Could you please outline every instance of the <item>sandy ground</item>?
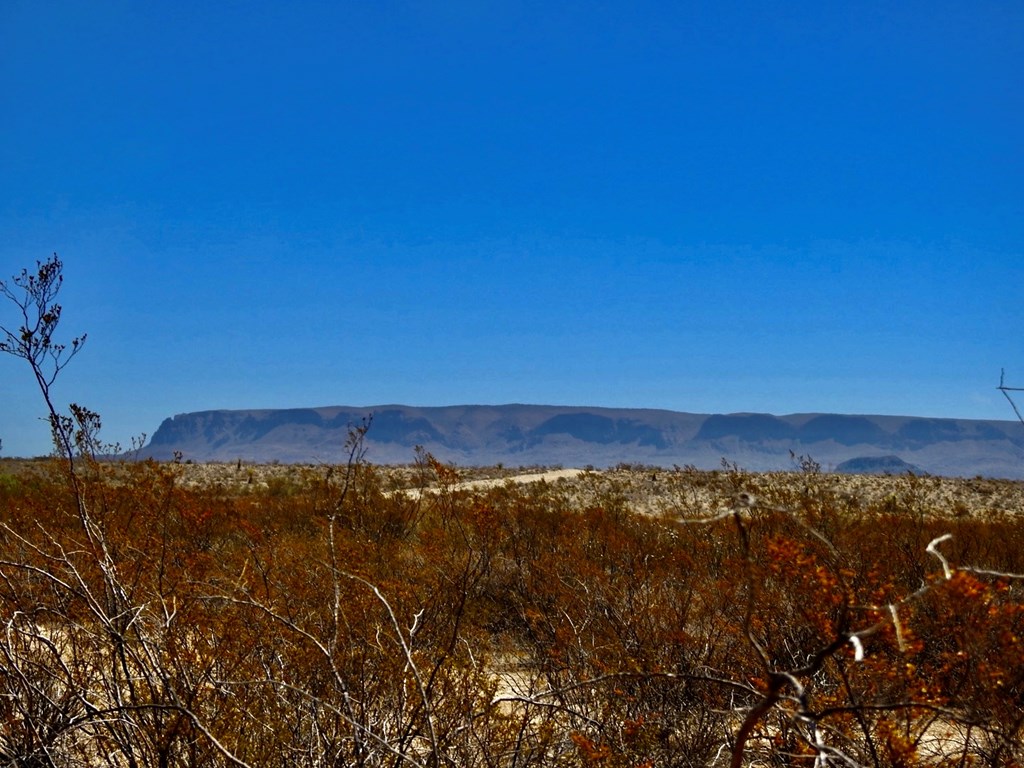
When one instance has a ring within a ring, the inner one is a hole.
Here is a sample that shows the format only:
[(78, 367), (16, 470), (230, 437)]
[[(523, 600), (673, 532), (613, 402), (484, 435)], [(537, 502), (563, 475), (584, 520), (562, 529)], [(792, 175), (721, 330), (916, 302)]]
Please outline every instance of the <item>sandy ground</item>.
[[(571, 469), (560, 469), (502, 477), (471, 480), (458, 483), (453, 487), (458, 490), (485, 490), (490, 488), (503, 486), (508, 483), (517, 484), (525, 484), (539, 482), (554, 482), (561, 479), (574, 480), (586, 471), (582, 469), (569, 468)], [(419, 489), (409, 489), (404, 492), (412, 496), (419, 496)], [(437, 492), (438, 488), (428, 488), (426, 492)]]
[(537, 482), (552, 482), (563, 478), (575, 479), (586, 470), (569, 468), (553, 470), (536, 473), (521, 474), (502, 478), (493, 478), (468, 481), (458, 484), (458, 489), (485, 489), (500, 486), (506, 483), (523, 484)]

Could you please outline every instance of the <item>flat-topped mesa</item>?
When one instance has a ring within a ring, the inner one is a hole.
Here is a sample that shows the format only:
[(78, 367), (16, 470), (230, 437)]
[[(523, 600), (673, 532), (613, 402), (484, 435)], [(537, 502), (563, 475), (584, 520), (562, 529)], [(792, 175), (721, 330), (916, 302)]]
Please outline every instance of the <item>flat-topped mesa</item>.
[(169, 460), (179, 451), (183, 458), (198, 461), (316, 462), (339, 463), (347, 457), (345, 447), (349, 432), (373, 416), (365, 438), (366, 460), (380, 464), (412, 463), (418, 446), (444, 461), (464, 465), (614, 466), (621, 463), (718, 468), (723, 459), (753, 471), (793, 469), (795, 456), (809, 456), (826, 471), (848, 469), (843, 463), (866, 458), (893, 457), (875, 470), (957, 476), (1024, 477), (1024, 426), (1020, 422), (845, 414), (700, 414), (663, 410), (511, 404), (422, 407), (399, 405), (252, 410), (217, 410), (181, 414), (164, 421), (140, 455)]

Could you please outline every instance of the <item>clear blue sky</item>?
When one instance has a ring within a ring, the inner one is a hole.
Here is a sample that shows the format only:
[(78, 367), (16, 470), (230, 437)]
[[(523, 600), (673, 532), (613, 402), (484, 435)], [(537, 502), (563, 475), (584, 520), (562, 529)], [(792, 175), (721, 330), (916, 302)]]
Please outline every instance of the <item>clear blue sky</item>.
[[(1024, 386), (1024, 6), (1013, 2), (513, 2), (60, 2), (8, 0), (0, 5), (0, 274), (5, 278), (55, 251), (65, 260), (64, 331), (90, 334), (86, 347), (58, 383), (58, 398), (82, 403), (103, 414), (106, 438), (124, 443), (176, 413), (217, 408), (514, 402), (649, 407), (704, 412), (736, 411), (882, 413), (977, 418), (1013, 418), (996, 386), (1000, 368)], [(45, 453), (49, 440), (28, 368), (0, 358), (0, 435), (5, 456)]]

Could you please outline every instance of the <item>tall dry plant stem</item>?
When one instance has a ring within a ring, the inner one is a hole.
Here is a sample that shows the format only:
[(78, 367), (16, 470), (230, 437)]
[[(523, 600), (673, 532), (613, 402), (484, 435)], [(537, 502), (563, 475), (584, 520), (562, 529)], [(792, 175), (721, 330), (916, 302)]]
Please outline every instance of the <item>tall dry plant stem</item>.
[[(178, 691), (163, 641), (175, 619), (176, 609), (168, 611), (164, 600), (138, 599), (139, 584), (120, 572), (131, 568), (132, 554), (116, 553), (103, 516), (109, 501), (98, 464), (107, 448), (116, 453), (119, 446), (105, 446), (99, 442), (100, 415), (72, 402), (67, 415), (56, 406), (54, 388), (60, 374), (84, 346), (85, 333), (64, 344), (57, 337), (63, 309), (58, 300), (64, 279), (62, 262), (56, 254), (0, 284), (0, 294), (14, 306), (18, 317), (16, 326), (0, 325), (0, 351), (27, 363), (44, 402), (56, 454), (62, 462), (84, 543), (75, 535), (69, 540), (36, 520), (37, 541), (5, 520), (0, 525), (5, 541), (28, 556), (23, 560), (2, 559), (0, 565), (6, 569), (0, 582), (12, 588), (11, 572), (18, 574), (57, 596), (55, 607), (38, 604), (39, 596), (8, 618), (1, 653), (8, 663), (0, 672), (10, 674), (18, 694), (8, 694), (9, 701), (28, 696), (12, 707), (20, 712), (20, 720), (8, 719), (8, 727), (18, 721), (27, 737), (26, 754), (10, 756), (9, 765), (65, 765), (51, 745), (72, 733), (93, 733), (119, 757), (112, 764), (141, 768), (146, 762), (139, 742), (136, 718), (186, 718), (228, 764), (243, 768), (250, 766), (224, 745)], [(92, 680), (81, 679), (82, 668), (93, 668)], [(82, 466), (89, 468), (97, 480), (86, 480)], [(92, 513), (90, 498), (99, 502), (99, 514)], [(46, 693), (50, 689), (61, 690), (58, 698)], [(9, 595), (20, 595), (24, 590), (11, 588)], [(154, 603), (161, 603), (162, 622)]]

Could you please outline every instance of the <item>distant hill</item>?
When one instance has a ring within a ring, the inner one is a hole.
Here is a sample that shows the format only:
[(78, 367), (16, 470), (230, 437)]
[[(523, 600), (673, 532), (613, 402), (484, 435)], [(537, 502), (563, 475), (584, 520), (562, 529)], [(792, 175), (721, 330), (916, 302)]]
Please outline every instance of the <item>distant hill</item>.
[(881, 456), (859, 457), (840, 462), (836, 467), (836, 471), (841, 473), (856, 474), (903, 474), (908, 473), (921, 474), (920, 468), (905, 461), (894, 455)]
[(334, 463), (342, 460), (348, 430), (373, 415), (367, 439), (367, 459), (377, 463), (410, 463), (418, 445), (442, 460), (462, 465), (514, 465), (610, 466), (625, 462), (666, 466), (691, 464), (700, 468), (717, 468), (723, 458), (753, 471), (793, 468), (792, 453), (813, 457), (826, 471), (860, 457), (886, 456), (918, 471), (937, 475), (1024, 478), (1024, 426), (1017, 422), (835, 414), (698, 414), (663, 410), (515, 405), (425, 407), (386, 405), (367, 407), (340, 406), (279, 410), (218, 410), (180, 414), (163, 422), (141, 454), (169, 460), (176, 450), (193, 461), (315, 462)]

